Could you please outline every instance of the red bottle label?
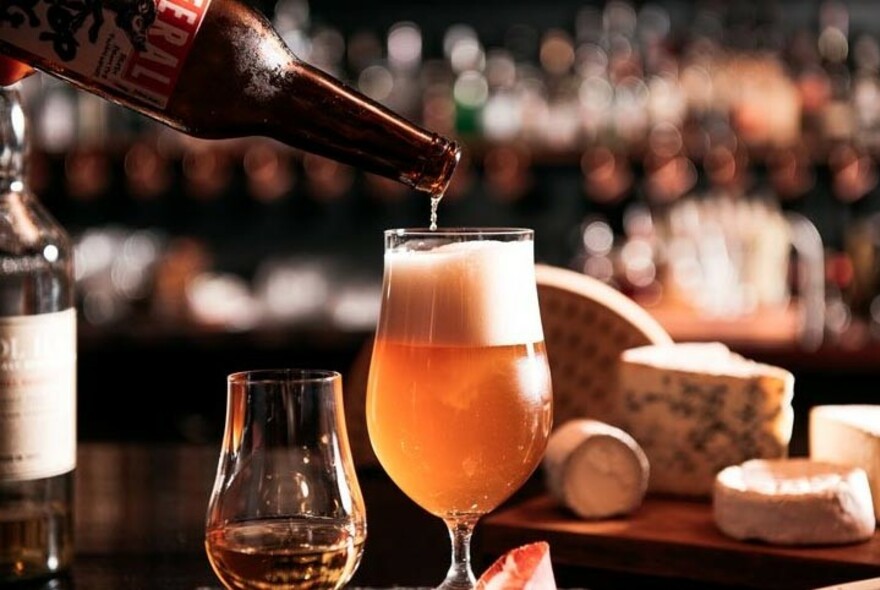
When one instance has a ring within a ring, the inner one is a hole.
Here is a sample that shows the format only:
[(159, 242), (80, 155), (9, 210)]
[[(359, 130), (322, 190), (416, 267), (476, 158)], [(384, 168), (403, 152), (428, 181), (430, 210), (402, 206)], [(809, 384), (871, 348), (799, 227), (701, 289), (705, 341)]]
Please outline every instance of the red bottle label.
[(164, 109), (173, 92), (182, 69), (211, 0), (3, 0), (0, 4), (0, 44), (8, 44), (43, 61), (49, 62), (63, 74), (88, 80), (105, 89), (112, 95), (122, 92), (137, 101)]

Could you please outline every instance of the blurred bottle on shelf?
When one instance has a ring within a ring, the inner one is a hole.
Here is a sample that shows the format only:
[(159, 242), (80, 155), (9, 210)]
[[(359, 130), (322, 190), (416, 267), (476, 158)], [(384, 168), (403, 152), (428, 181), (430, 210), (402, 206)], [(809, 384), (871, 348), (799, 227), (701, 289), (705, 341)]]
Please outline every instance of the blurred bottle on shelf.
[(247, 180), (248, 194), (256, 201), (263, 204), (275, 202), (281, 199), (290, 192), (294, 185), (295, 180), (290, 150), (276, 149), (267, 142), (256, 141), (247, 147), (243, 159), (243, 167)]
[(174, 177), (173, 164), (170, 157), (159, 147), (157, 136), (150, 134), (145, 134), (129, 143), (122, 157), (122, 170), (124, 177), (123, 191), (128, 197), (128, 211), (122, 215), (124, 222), (136, 228), (161, 227), (170, 216), (170, 203)]
[(72, 248), (68, 235), (42, 205), (27, 184), (26, 168), (28, 156), (27, 121), (16, 86), (0, 90), (0, 261), (0, 333), (6, 350), (0, 372), (3, 385), (0, 389), (0, 432), (0, 556), (0, 584), (47, 576), (67, 569), (73, 561), (73, 487), (76, 459), (76, 319)]
[(635, 174), (629, 155), (621, 150), (613, 150), (601, 145), (584, 150), (580, 163), (582, 178), (582, 191), (591, 208), (606, 217), (615, 233), (623, 234), (623, 219), (627, 208), (636, 198), (637, 191)]
[(789, 268), (792, 244), (791, 228), (775, 200), (757, 195), (716, 193), (690, 195), (660, 209), (634, 208), (629, 212), (625, 242), (621, 246), (621, 262), (627, 284), (655, 293), (654, 279), (662, 282), (664, 305), (691, 308), (705, 317), (728, 319), (749, 316), (757, 311), (785, 309), (790, 302)]
[(697, 181), (697, 173), (695, 165), (686, 154), (681, 133), (678, 127), (667, 121), (655, 125), (649, 135), (643, 161), (643, 189), (648, 201), (656, 208), (675, 202), (693, 189)]
[[(880, 50), (869, 23), (857, 21), (851, 4), (830, 0), (812, 5), (767, 3), (728, 6), (712, 1), (698, 3), (609, 1), (582, 7), (573, 17), (554, 21), (544, 6), (530, 5), (515, 14), (542, 18), (469, 20), (440, 6), (407, 14), (412, 20), (334, 18), (323, 5), (302, 0), (280, 0), (270, 18), (287, 52), (351, 85), (380, 106), (447, 137), (457, 137), (469, 147), (449, 189), (445, 221), (526, 222), (550, 237), (535, 244), (543, 260), (576, 266), (646, 301), (656, 300), (658, 283), (667, 299), (683, 293), (670, 288), (665, 245), (658, 233), (674, 208), (699, 201), (751, 201), (766, 195), (787, 215), (800, 214), (817, 229), (831, 267), (839, 253), (853, 271), (845, 286), (828, 279), (828, 333), (869, 316), (880, 286), (860, 279), (858, 303), (853, 300), (855, 273), (852, 242), (867, 239), (859, 224), (880, 209), (876, 164), (880, 148)], [(428, 203), (410, 197), (409, 187), (327, 158), (261, 138), (215, 143), (213, 154), (195, 139), (122, 109), (97, 109), (54, 77), (35, 76), (25, 84), (39, 113), (35, 121), (46, 172), (39, 179), (65, 218), (103, 223), (117, 218), (140, 229), (157, 225), (184, 239), (222, 235), (224, 227), (236, 226), (235, 249), (208, 238), (203, 244), (221, 270), (244, 269), (272, 249), (295, 253), (305, 247), (305, 234), (335, 257), (362, 256), (362, 251), (347, 253), (345, 244), (360, 244), (379, 226), (422, 219)], [(650, 219), (655, 225), (649, 252), (632, 219)], [(103, 146), (92, 156), (81, 132), (89, 127)], [(599, 237), (607, 226), (613, 234), (613, 247), (606, 253)], [(739, 202), (718, 215), (738, 215)], [(233, 7), (227, 0), (213, 0), (211, 6)], [(225, 282), (210, 280), (200, 286), (211, 289)], [(197, 38), (214, 27), (203, 23)], [(588, 225), (591, 247), (583, 245)]]
[(386, 41), (388, 68), (391, 74), (392, 88), (385, 104), (394, 111), (416, 121), (422, 108), (421, 96), (422, 92), (419, 76), (423, 63), (423, 34), (421, 28), (415, 22), (403, 21), (394, 24), (389, 28)]
[(484, 45), (474, 27), (466, 24), (456, 24), (446, 30), (443, 39), (443, 49), (445, 57), (454, 78), (451, 89), (455, 107), (455, 125), (456, 133), (464, 138), (477, 139), (481, 136), (483, 112), (489, 97), (489, 86), (485, 75), (486, 65), (486, 54)]
[(263, 14), (242, 0), (177, 0), (98, 5), (97, 12), (84, 4), (59, 5), (43, 0), (0, 8), (0, 50), (93, 93), (126, 106), (191, 135), (206, 138), (228, 138), (255, 135), (268, 136), (301, 149), (329, 157), (431, 193), (443, 193), (458, 161), (459, 146), (453, 141), (419, 127), (297, 57)]

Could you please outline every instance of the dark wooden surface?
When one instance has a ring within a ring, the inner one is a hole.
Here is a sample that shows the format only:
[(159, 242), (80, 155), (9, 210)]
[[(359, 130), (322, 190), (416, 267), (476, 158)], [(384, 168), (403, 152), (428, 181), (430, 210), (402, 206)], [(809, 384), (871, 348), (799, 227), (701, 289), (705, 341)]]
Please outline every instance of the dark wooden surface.
[(724, 536), (714, 526), (710, 503), (649, 497), (639, 510), (630, 517), (591, 522), (578, 519), (548, 497), (541, 494), (488, 516), (482, 524), (482, 546), (487, 552), (499, 551), (511, 545), (543, 540), (549, 541), (554, 564), (569, 567), (595, 568), (658, 577), (682, 578), (701, 588), (717, 587), (802, 590), (880, 576), (880, 535), (876, 534), (869, 542), (849, 545), (799, 548), (742, 542)]
[[(728, 540), (713, 530), (708, 504), (649, 500), (634, 518), (594, 523), (580, 522), (545, 498), (539, 471), (506, 505), (479, 523), (473, 545), (474, 570), (479, 574), (501, 553), (526, 542), (542, 539), (550, 542), (554, 571), (560, 588), (598, 590), (615, 588), (698, 590), (737, 588), (813, 588), (826, 583), (880, 576), (880, 541), (849, 547), (806, 549), (769, 548)], [(76, 560), (68, 576), (12, 587), (16, 590), (220, 590), (203, 549), (203, 530), (206, 508), (219, 454), (219, 445), (196, 445), (93, 442), (80, 444), (76, 484)], [(368, 535), (363, 561), (351, 583), (351, 588), (434, 587), (442, 580), (449, 562), (449, 541), (444, 525), (405, 497), (380, 469), (360, 469), (359, 479), (367, 507)]]
[[(80, 443), (76, 479), (76, 556), (74, 566), (68, 576), (15, 586), (15, 590), (220, 590), (220, 585), (212, 571), (204, 551), (203, 539), (206, 510), (219, 455), (219, 445), (168, 445), (133, 443)], [(368, 469), (358, 474), (368, 513), (368, 536), (363, 560), (351, 586), (431, 586), (441, 581), (448, 566), (448, 537), (443, 524), (408, 500), (382, 472)]]

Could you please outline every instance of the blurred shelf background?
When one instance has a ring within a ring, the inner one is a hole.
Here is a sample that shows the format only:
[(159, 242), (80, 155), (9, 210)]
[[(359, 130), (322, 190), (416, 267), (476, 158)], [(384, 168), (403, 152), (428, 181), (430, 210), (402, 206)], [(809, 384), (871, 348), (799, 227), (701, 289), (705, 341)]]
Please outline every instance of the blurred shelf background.
[[(837, 389), (836, 398), (871, 399), (871, 378), (880, 364), (880, 199), (877, 165), (880, 150), (880, 12), (871, 1), (641, 2), (506, 1), (419, 3), (282, 0), (261, 5), (296, 54), (412, 119), (465, 143), (464, 159), (439, 210), (441, 225), (515, 225), (535, 228), (537, 260), (574, 269), (612, 285), (650, 309), (678, 340), (724, 340), (744, 353), (798, 369), (807, 402), (828, 399), (819, 388)], [(33, 189), (77, 240), (77, 275), (81, 324), (81, 421), (87, 437), (113, 436), (116, 411), (105, 366), (145, 375), (135, 383), (119, 384), (121, 398), (142, 398), (142, 415), (160, 423), (170, 404), (192, 404), (181, 418), (137, 435), (199, 440), (213, 436), (223, 417), (226, 373), (255, 366), (314, 364), (345, 370), (376, 323), (384, 228), (427, 224), (429, 199), (394, 183), (258, 138), (216, 142), (196, 141), (40, 74), (24, 82), (25, 97), (34, 123)], [(215, 413), (206, 418), (206, 394)]]

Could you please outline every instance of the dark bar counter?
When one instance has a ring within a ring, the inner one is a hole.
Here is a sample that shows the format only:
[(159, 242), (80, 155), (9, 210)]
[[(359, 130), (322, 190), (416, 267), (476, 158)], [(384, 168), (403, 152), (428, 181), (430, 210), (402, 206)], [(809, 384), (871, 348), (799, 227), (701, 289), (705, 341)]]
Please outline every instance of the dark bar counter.
[[(221, 589), (204, 552), (203, 539), (205, 514), (219, 456), (225, 405), (225, 375), (239, 368), (282, 366), (320, 366), (345, 372), (346, 406), (352, 419), (363, 399), (354, 394), (363, 388), (364, 334), (335, 335), (316, 332), (292, 338), (287, 334), (183, 334), (173, 338), (149, 332), (137, 336), (84, 334), (81, 350), (80, 390), (79, 417), (80, 439), (76, 477), (76, 560), (68, 577), (17, 587), (13, 590), (194, 590)], [(711, 590), (754, 587), (722, 582), (726, 577), (708, 576), (711, 562), (700, 562), (699, 553), (713, 548), (680, 546), (684, 561), (668, 562), (669, 544), (654, 547), (604, 535), (566, 536), (547, 526), (547, 515), (526, 510), (546, 492), (540, 470), (508, 502), (478, 524), (473, 545), (474, 572), (480, 573), (503, 551), (539, 537), (549, 541), (559, 588), (665, 588)], [(370, 444), (350, 420), (349, 435), (367, 510), (368, 534), (362, 562), (349, 586), (362, 588), (433, 587), (443, 579), (449, 563), (449, 540), (443, 523), (411, 502), (364, 451)], [(806, 408), (829, 399), (828, 392), (838, 401), (868, 400), (880, 349), (874, 348), (860, 356), (846, 351), (805, 353), (787, 349), (746, 349), (748, 356), (794, 368), (799, 375), (795, 404), (799, 414), (792, 451), (802, 455), (806, 446)], [(127, 380), (123, 396), (107, 380), (106, 366), (139, 378)], [(163, 370), (143, 372), (144, 357)], [(592, 531), (582, 523), (565, 521), (561, 526)], [(840, 580), (874, 572), (847, 570)], [(510, 527), (511, 515), (526, 521)], [(726, 571), (734, 567), (723, 555)], [(839, 360), (843, 368), (829, 365)]]
[[(205, 514), (219, 455), (219, 445), (80, 442), (76, 478), (76, 556), (72, 570), (62, 577), (12, 585), (11, 590), (222, 590), (211, 569), (203, 545)], [(367, 508), (368, 535), (362, 562), (348, 588), (432, 588), (442, 580), (448, 566), (448, 538), (444, 525), (405, 497), (381, 470), (368, 465), (357, 473)], [(680, 590), (710, 588), (688, 580), (579, 567), (553, 563), (559, 588), (619, 588), (622, 583), (634, 588), (668, 588), (671, 582)], [(473, 544), (473, 566), (477, 575), (517, 540), (513, 534), (509, 543), (493, 532), (491, 548), (484, 544), (479, 524)], [(511, 506), (538, 494), (543, 488), (538, 473), (510, 500)]]
[(152, 446), (109, 444), (80, 444), (76, 485), (76, 559), (72, 577), (76, 588), (177, 588), (220, 587), (204, 554), (203, 543), (205, 513), (219, 451), (206, 446)]
[[(22, 590), (172, 590), (221, 589), (220, 584), (212, 571), (203, 546), (205, 514), (219, 455), (220, 446), (100, 442), (79, 444), (76, 479), (76, 557), (72, 571), (66, 577), (21, 585)], [(358, 475), (368, 509), (368, 538), (362, 563), (351, 586), (425, 586), (442, 579), (447, 565), (448, 540), (442, 523), (421, 510), (403, 496), (382, 472), (367, 469)]]

